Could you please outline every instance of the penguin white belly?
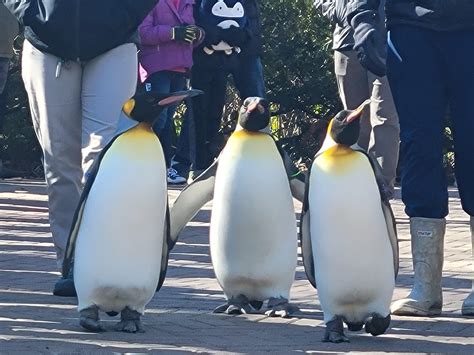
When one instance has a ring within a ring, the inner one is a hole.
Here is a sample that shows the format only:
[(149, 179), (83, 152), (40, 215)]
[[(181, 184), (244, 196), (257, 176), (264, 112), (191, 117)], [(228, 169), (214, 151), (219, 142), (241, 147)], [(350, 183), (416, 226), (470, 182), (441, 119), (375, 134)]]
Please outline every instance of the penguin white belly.
[(381, 207), (381, 199), (372, 169), (366, 157), (359, 153), (352, 152), (349, 159), (342, 163), (337, 156), (327, 160), (324, 156), (318, 157), (312, 167), (309, 193), (310, 209), (311, 236), (318, 293), (326, 322), (336, 316), (344, 316), (348, 322), (360, 322), (375, 312), (385, 316), (389, 314), (389, 309), (394, 287), (394, 276), (393, 257), (386, 224)]
[(98, 172), (87, 198), (78, 235), (75, 254), (74, 274), (79, 303), (78, 307), (79, 311), (96, 304), (101, 310), (121, 312), (126, 306), (143, 314), (145, 305), (151, 300), (158, 284), (163, 242), (163, 233), (167, 201), (167, 193), (164, 156), (159, 142), (154, 133), (135, 128), (119, 137), (104, 155)]
[(234, 296), (245, 295), (251, 300), (265, 300), (271, 297), (289, 299), (289, 291), (293, 281), (297, 259), (296, 220), (289, 184), (282, 161), (274, 142), (269, 136), (259, 133), (250, 133), (241, 131), (232, 135), (219, 159), (219, 165), (217, 170), (210, 230), (210, 246), (212, 260), (216, 276), (228, 299)]

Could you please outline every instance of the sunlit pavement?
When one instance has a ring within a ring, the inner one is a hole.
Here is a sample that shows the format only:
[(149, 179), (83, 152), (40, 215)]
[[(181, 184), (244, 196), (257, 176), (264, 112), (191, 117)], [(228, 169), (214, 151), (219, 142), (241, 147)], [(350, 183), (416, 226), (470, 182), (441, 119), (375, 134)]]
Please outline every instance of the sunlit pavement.
[[(274, 353), (303, 352), (378, 352), (397, 351), (401, 352), (474, 353), (474, 318), (461, 317), (460, 308), (463, 300), (469, 292), (473, 272), (468, 217), (462, 210), (455, 189), (451, 193), (443, 279), (444, 295), (444, 307), (442, 316), (434, 318), (393, 317), (391, 328), (384, 336), (372, 337), (362, 332), (347, 333), (351, 340), (349, 344), (329, 344), (320, 342), (324, 331), (317, 293), (307, 281), (300, 262), (291, 294), (293, 301), (301, 310), (291, 319), (269, 318), (263, 315), (225, 316), (212, 314), (212, 310), (225, 300), (214, 276), (210, 259), (208, 242), (210, 205), (206, 206), (188, 226), (172, 253), (166, 281), (163, 287), (149, 305), (143, 319), (147, 333), (139, 334), (118, 333), (111, 330), (116, 319), (103, 315), (108, 332), (97, 334), (85, 332), (79, 327), (74, 298), (52, 297), (51, 290), (59, 274), (55, 269), (54, 253), (49, 232), (45, 186), (42, 182), (30, 180), (6, 180), (0, 183), (0, 353), (20, 352), (25, 353), (93, 353), (166, 351), (223, 352), (243, 353), (268, 351)], [(400, 272), (394, 299), (407, 295), (412, 279), (408, 218), (404, 215), (402, 202), (398, 199), (392, 203), (397, 217), (401, 256)], [(170, 201), (174, 200), (179, 190), (170, 190)]]

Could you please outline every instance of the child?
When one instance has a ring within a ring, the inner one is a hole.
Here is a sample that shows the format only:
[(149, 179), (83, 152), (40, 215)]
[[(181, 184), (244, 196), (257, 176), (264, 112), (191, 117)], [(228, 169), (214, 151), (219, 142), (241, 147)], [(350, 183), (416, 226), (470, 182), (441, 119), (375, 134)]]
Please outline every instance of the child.
[[(141, 49), (139, 53), (139, 70), (141, 82), (145, 84), (145, 89), (166, 93), (177, 91), (185, 88), (186, 75), (192, 66), (192, 55), (193, 47), (202, 41), (204, 34), (203, 30), (194, 25), (193, 10), (193, 0), (161, 0), (145, 19), (139, 29), (141, 44)], [(171, 146), (173, 123), (173, 118), (176, 107), (170, 107), (161, 113), (154, 125), (153, 129), (159, 137), (163, 147), (168, 171), (168, 184), (175, 184), (185, 183), (186, 179), (178, 174), (175, 169), (171, 168)]]

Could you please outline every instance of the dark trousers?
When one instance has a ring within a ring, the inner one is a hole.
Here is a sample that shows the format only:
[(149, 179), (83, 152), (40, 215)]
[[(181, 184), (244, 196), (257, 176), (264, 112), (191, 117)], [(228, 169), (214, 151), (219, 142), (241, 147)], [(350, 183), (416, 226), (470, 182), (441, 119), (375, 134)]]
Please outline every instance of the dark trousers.
[[(145, 86), (146, 90), (153, 90), (162, 93), (170, 93), (182, 90), (185, 88), (185, 80), (186, 82), (185, 74), (180, 72), (166, 71), (162, 71), (151, 74), (145, 82)], [(153, 129), (159, 138), (163, 148), (167, 167), (170, 167), (172, 152), (172, 144), (173, 117), (177, 107), (177, 105), (172, 105), (163, 110), (155, 121), (153, 127)]]
[(397, 26), (390, 31), (390, 38), (393, 45), (389, 45), (387, 64), (389, 81), (399, 116), (401, 133), (401, 155), (404, 163), (402, 173), (402, 199), (406, 206), (406, 213), (411, 217), (442, 218), (448, 214), (447, 180), (443, 165), (443, 149), (445, 122), (448, 107), (453, 126), (454, 133), (456, 176), (463, 208), (469, 215), (474, 216), (474, 41), (474, 31), (439, 32), (408, 26)]
[(0, 57), (0, 132), (2, 131), (3, 125), (4, 116), (5, 104), (5, 95), (3, 92), (7, 81), (10, 58), (6, 58)]
[(229, 73), (233, 76), (235, 85), (242, 99), (252, 96), (265, 97), (262, 65), (259, 56), (246, 56), (235, 54), (228, 56), (223, 53), (215, 53), (209, 56), (198, 51), (194, 56), (194, 63), (191, 82), (192, 88), (204, 91), (204, 95), (198, 96), (192, 99), (193, 113), (195, 132), (195, 157), (193, 163), (193, 170), (199, 170), (207, 168), (212, 162), (216, 154), (210, 146), (218, 134), (226, 98), (226, 89)]

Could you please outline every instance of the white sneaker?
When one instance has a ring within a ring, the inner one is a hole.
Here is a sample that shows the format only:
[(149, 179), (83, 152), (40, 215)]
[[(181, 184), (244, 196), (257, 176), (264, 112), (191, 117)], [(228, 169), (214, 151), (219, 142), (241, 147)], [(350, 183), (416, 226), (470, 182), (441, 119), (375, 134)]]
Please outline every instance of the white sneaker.
[(167, 175), (167, 180), (168, 184), (182, 184), (186, 183), (186, 179), (184, 177), (180, 176), (176, 170), (172, 168), (168, 168)]

